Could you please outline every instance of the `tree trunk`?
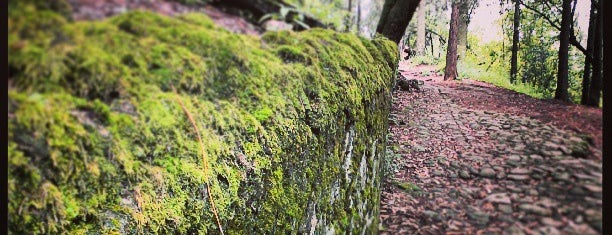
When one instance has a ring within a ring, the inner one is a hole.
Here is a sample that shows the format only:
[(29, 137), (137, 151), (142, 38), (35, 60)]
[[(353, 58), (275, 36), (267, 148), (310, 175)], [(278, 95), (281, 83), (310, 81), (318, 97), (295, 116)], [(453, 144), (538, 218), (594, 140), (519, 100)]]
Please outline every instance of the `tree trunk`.
[(449, 36), (447, 47), (446, 64), (445, 71), (444, 80), (452, 80), (456, 79), (457, 73), (457, 38), (459, 19), (459, 5), (461, 4), (458, 0), (454, 0), (452, 4), (452, 10), (450, 23)]
[[(581, 104), (585, 106), (588, 102), (590, 82), (591, 68), (591, 61), (588, 56), (585, 56), (585, 63), (583, 75), (582, 87)], [(596, 22), (595, 7), (592, 3), (590, 12), (589, 21), (588, 32), (587, 47), (586, 49), (589, 55), (593, 55), (594, 49), (594, 45)]]
[(595, 34), (594, 44), (593, 61), (593, 70), (592, 79), (590, 83), (588, 99), (586, 100), (588, 101), (586, 105), (596, 107), (598, 107), (601, 95), (602, 85), (602, 49), (603, 39), (602, 35), (603, 29), (603, 17), (601, 5), (602, 1), (598, 1), (597, 14), (596, 13)]
[(360, 35), (361, 29), (361, 0), (357, 0), (357, 34)]
[(419, 4), (420, 0), (385, 0), (382, 13), (377, 27), (376, 32), (379, 33), (388, 38), (398, 44), (404, 34), (407, 26), (413, 15), (416, 9)]
[(345, 17), (345, 23), (346, 25), (345, 32), (349, 32), (352, 25), (351, 15), (352, 11), (352, 0), (348, 0), (348, 6), (347, 10), (348, 12), (346, 16)]
[(465, 57), (467, 48), (468, 20), (469, 22), (469, 10), (470, 4), (466, 1), (464, 1), (460, 4), (459, 9), (459, 17), (457, 35), (458, 39), (457, 46), (457, 52), (459, 60), (463, 59)]
[(570, 98), (568, 92), (568, 64), (569, 42), (571, 26), (572, 22), (571, 13), (571, 4), (572, 0), (563, 0), (562, 11), (562, 16), (560, 38), (560, 44), (558, 54), (558, 62), (557, 81), (557, 85), (555, 93), (555, 99), (564, 101), (569, 102)]
[(426, 19), (425, 17), (427, 1), (422, 1), (419, 5), (417, 11), (417, 31), (416, 46), (416, 50), (417, 54), (422, 55), (425, 53), (425, 43)]
[(519, 0), (515, 0), (514, 18), (513, 25), (513, 36), (512, 47), (511, 64), (510, 79), (511, 83), (515, 83), (516, 79), (516, 76), (518, 72), (518, 59), (519, 41), (519, 37), (520, 31), (519, 33), (520, 21), (520, 2)]

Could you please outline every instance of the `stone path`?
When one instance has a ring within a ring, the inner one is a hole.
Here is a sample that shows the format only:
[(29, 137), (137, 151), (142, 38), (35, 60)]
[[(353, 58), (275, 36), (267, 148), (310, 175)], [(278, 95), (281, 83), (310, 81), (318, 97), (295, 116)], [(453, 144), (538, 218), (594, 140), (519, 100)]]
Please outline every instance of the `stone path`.
[[(423, 79), (425, 83), (421, 92), (396, 91), (390, 123), (389, 147), (387, 151), (393, 158), (394, 175), (386, 178), (381, 199), (381, 234), (601, 234), (602, 220), (602, 179), (601, 152), (593, 149), (586, 139), (574, 132), (562, 130), (534, 119), (489, 111), (474, 110), (461, 105), (449, 94), (465, 85), (446, 86), (440, 79), (424, 78), (420, 76), (428, 71), (403, 74), (410, 78)], [(486, 89), (477, 89), (481, 93), (491, 92)]]

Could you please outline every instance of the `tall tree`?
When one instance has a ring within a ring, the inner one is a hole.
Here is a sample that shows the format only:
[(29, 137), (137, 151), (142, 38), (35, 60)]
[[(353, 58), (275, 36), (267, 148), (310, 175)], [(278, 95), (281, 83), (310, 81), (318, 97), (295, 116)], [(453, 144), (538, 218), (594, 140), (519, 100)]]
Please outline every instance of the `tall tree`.
[(422, 1), (419, 5), (417, 9), (417, 29), (416, 46), (416, 50), (417, 54), (422, 55), (425, 53), (426, 27), (426, 22), (425, 13), (426, 9), (427, 1)]
[(357, 0), (357, 34), (360, 35), (361, 31), (361, 1), (363, 0)]
[(351, 17), (352, 11), (352, 0), (348, 0), (347, 14), (345, 18), (345, 32), (349, 32), (351, 28), (352, 24), (352, 15)]
[[(591, 72), (591, 61), (589, 57), (585, 56), (584, 68), (583, 73), (582, 87), (581, 104), (585, 106), (588, 102), (590, 82), (591, 76), (590, 78)], [(595, 33), (596, 23), (596, 18), (595, 11), (596, 7), (594, 5), (592, 0), (591, 2), (591, 6), (589, 18), (588, 34), (587, 45), (586, 49), (588, 54), (592, 55), (594, 51)]]
[(596, 5), (597, 9), (595, 28), (595, 33), (593, 59), (593, 68), (592, 79), (590, 83), (589, 89), (589, 93), (586, 105), (591, 106), (598, 107), (601, 95), (602, 85), (602, 65), (603, 29), (603, 25), (602, 2), (598, 1)]
[(518, 59), (519, 41), (519, 37), (520, 31), (519, 33), (520, 23), (520, 12), (521, 14), (520, 5), (520, 0), (515, 0), (514, 18), (513, 23), (513, 31), (512, 50), (511, 61), (510, 80), (512, 84), (516, 81), (516, 77), (518, 70)]
[(560, 35), (560, 42), (558, 54), (557, 81), (557, 86), (555, 92), (555, 99), (566, 101), (570, 101), (568, 90), (569, 83), (568, 80), (568, 69), (569, 47), (570, 33), (572, 21), (571, 14), (571, 4), (572, 0), (562, 0), (562, 17)]
[(459, 8), (459, 16), (457, 32), (457, 53), (459, 59), (463, 59), (465, 55), (467, 48), (467, 42), (468, 26), (470, 15), (470, 11), (468, 1), (463, 1)]
[(452, 4), (452, 8), (450, 24), (449, 34), (446, 59), (446, 64), (445, 71), (444, 80), (452, 80), (456, 79), (457, 73), (457, 35), (459, 20), (459, 16), (460, 0), (454, 0)]
[(410, 21), (416, 9), (420, 2), (420, 0), (385, 0), (382, 13), (377, 27), (376, 32), (379, 33), (388, 38), (398, 44), (405, 32), (406, 28)]

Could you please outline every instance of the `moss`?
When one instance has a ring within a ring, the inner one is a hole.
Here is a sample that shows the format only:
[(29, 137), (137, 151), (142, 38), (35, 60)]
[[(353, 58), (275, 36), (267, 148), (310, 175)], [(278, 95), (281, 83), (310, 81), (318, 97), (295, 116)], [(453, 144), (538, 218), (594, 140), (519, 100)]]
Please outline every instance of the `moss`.
[(411, 192), (418, 192), (422, 190), (416, 185), (412, 183), (406, 182), (394, 182), (396, 186), (397, 186), (401, 189), (405, 191), (410, 193)]
[[(381, 39), (369, 40), (320, 28), (304, 32), (274, 32), (258, 37), (233, 34), (218, 28), (203, 14), (189, 14), (171, 18), (144, 12), (132, 12), (97, 22), (70, 22), (51, 8), (28, 1), (12, 4), (9, 16), (9, 65), (15, 88), (9, 92), (9, 187), (10, 231), (16, 233), (89, 233), (102, 231), (108, 233), (216, 233), (218, 229), (208, 199), (208, 182), (225, 231), (229, 234), (260, 233), (283, 233), (307, 230), (312, 215), (323, 221), (311, 229), (322, 232), (328, 222), (337, 231), (351, 230), (359, 231), (366, 218), (357, 212), (360, 205), (376, 214), (379, 197), (379, 161), (383, 156), (392, 77), (396, 60), (394, 43)], [(178, 98), (193, 116), (202, 135), (209, 171), (205, 173), (203, 157), (193, 127), (179, 104)], [(342, 167), (348, 151), (345, 141), (349, 132), (355, 137), (351, 140), (353, 161), (348, 170), (351, 178), (346, 180)], [(359, 175), (361, 156), (366, 156), (367, 174)], [(330, 190), (335, 187), (339, 191), (333, 202)], [(376, 231), (376, 220), (369, 231)], [(368, 186), (360, 186), (363, 177)], [(173, 86), (177, 88), (179, 96), (172, 91)]]

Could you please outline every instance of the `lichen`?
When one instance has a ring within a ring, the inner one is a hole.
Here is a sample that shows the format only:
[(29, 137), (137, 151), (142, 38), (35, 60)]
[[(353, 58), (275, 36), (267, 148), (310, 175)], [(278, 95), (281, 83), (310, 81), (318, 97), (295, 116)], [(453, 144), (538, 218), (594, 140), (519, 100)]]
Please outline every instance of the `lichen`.
[[(208, 199), (207, 180), (225, 231), (229, 234), (260, 233), (294, 233), (313, 218), (317, 218), (315, 231), (361, 231), (364, 224), (369, 232), (376, 231), (378, 223), (370, 218), (358, 218), (361, 209), (377, 219), (379, 194), (379, 159), (384, 156), (386, 129), (392, 79), (397, 58), (395, 44), (384, 39), (369, 40), (352, 35), (321, 29), (299, 32), (271, 32), (260, 37), (233, 34), (215, 26), (207, 16), (195, 13), (172, 17), (137, 11), (96, 22), (72, 22), (59, 7), (31, 0), (9, 2), (9, 64), (12, 87), (9, 93), (9, 229), (12, 233), (188, 233), (219, 233)], [(176, 87), (185, 107), (194, 117), (202, 136), (210, 171), (206, 175), (196, 136), (171, 87)], [(352, 133), (352, 156), (365, 156), (345, 166), (345, 138), (349, 128)], [(316, 205), (316, 209), (309, 215), (308, 205)]]

